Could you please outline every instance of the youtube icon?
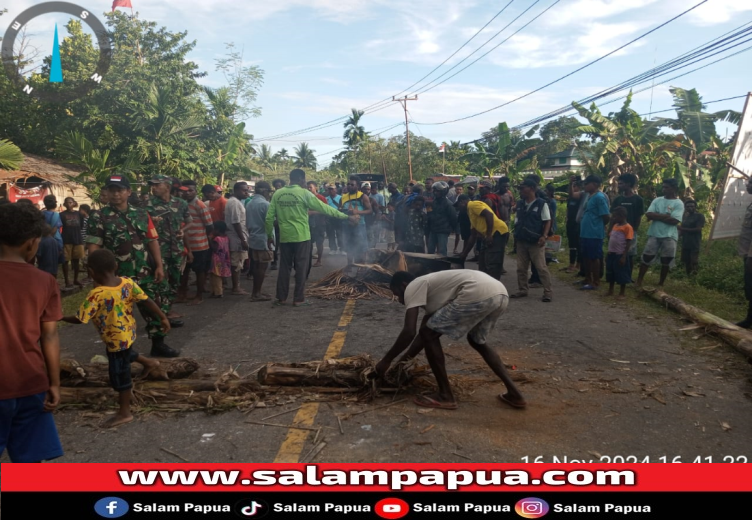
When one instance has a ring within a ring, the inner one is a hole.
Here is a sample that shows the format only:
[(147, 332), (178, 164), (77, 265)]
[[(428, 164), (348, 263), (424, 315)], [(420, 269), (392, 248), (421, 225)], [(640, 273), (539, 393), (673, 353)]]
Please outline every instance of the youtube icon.
[(392, 520), (401, 518), (408, 514), (410, 510), (409, 504), (403, 500), (395, 498), (386, 498), (376, 503), (374, 510), (379, 517)]

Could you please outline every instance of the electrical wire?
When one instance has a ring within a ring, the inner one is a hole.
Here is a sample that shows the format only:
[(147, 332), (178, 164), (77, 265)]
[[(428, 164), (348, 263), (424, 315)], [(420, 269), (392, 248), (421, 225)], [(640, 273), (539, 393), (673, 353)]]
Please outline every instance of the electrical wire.
[(709, 0), (703, 0), (693, 6), (663, 23), (619, 47), (600, 57), (538, 88), (509, 101), (480, 112), (452, 120), (432, 123), (414, 123), (419, 125), (434, 126), (449, 124), (473, 118), (490, 112), (511, 104), (558, 83), (622, 50), (662, 28), (706, 3)]
[(363, 109), (364, 111), (374, 107), (384, 102), (389, 101), (394, 97), (396, 97), (408, 91), (423, 81), (440, 68), (456, 55), (465, 47), (489, 25), (509, 7), (515, 0), (509, 0), (511, 1), (507, 4), (499, 11), (482, 27), (469, 39), (464, 43), (453, 53), (441, 63), (417, 81), (402, 91), (388, 98), (368, 106)]
[[(540, 123), (565, 114), (577, 111), (570, 105), (567, 106), (514, 127), (511, 129), (518, 130), (533, 126)], [(683, 77), (720, 62), (748, 51), (752, 49), (752, 45), (746, 48), (708, 63), (702, 66), (664, 80), (654, 85), (656, 86), (665, 84), (677, 79)], [(577, 104), (584, 105), (589, 102), (593, 102), (609, 95), (608, 93), (601, 96), (592, 96), (586, 100), (582, 100)], [(628, 96), (622, 96), (599, 104), (605, 106), (626, 98)], [(633, 95), (646, 91), (654, 87), (653, 85), (646, 87), (632, 92)]]
[[(477, 36), (492, 22), (508, 8), (514, 0), (512, 0), (498, 12), (488, 22), (464, 43), (451, 55), (440, 64), (427, 74), (404, 90), (394, 95), (372, 104), (362, 109), (366, 114), (371, 114), (392, 106), (393, 100), (392, 98), (408, 91), (423, 81), (445, 64), (465, 47)], [(302, 129), (275, 135), (258, 138), (255, 142), (267, 141), (289, 137), (309, 131), (318, 130), (337, 125), (351, 116), (343, 116), (338, 118), (316, 125)], [(506, 26), (469, 55), (462, 60), (456, 65), (450, 71), (468, 58), (495, 38), (504, 30), (521, 16), (521, 15)], [(541, 1), (537, 0), (521, 14), (523, 14), (530, 10), (533, 6)], [(531, 23), (530, 21), (525, 27)]]
[[(505, 43), (517, 34), (523, 30), (559, 3), (562, 0), (556, 0), (555, 2), (521, 27), (511, 35), (475, 60), (454, 74), (440, 82), (432, 86), (429, 86), (452, 70), (462, 62), (459, 63), (434, 80), (430, 83), (421, 88), (422, 89), (414, 94), (417, 95), (430, 91), (454, 77), (473, 65)], [(532, 5), (519, 16), (521, 16), (531, 9), (537, 2)], [(509, 23), (510, 25), (519, 18), (519, 17)]]

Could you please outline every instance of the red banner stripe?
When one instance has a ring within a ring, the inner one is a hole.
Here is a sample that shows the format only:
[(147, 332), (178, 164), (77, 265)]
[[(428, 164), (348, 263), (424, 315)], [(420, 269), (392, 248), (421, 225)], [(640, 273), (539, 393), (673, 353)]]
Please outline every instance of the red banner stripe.
[[(14, 492), (48, 491), (55, 492), (87, 491), (91, 492), (142, 491), (438, 491), (444, 490), (511, 492), (592, 491), (752, 491), (752, 480), (748, 464), (432, 464), (102, 464), (63, 464), (45, 464), (43, 472), (38, 464), (2, 464), (1, 491)], [(126, 485), (129, 478), (138, 483), (138, 478), (151, 479), (149, 484)], [(376, 485), (367, 485), (368, 475)]]

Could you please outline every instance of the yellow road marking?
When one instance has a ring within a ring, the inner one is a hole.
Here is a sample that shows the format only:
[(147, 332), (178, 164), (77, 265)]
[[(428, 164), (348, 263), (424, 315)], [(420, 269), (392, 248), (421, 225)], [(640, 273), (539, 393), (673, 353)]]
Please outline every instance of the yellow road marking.
[[(275, 458), (274, 463), (297, 463), (301, 454), (310, 431), (289, 429), (286, 437)], [(292, 424), (299, 426), (312, 427), (319, 409), (319, 403), (305, 403), (297, 412), (293, 420)], [(347, 334), (347, 330), (336, 330), (333, 335), (324, 357), (325, 360), (338, 357), (344, 345)], [(346, 304), (338, 324), (338, 329), (346, 328), (352, 320), (356, 300), (348, 300)]]

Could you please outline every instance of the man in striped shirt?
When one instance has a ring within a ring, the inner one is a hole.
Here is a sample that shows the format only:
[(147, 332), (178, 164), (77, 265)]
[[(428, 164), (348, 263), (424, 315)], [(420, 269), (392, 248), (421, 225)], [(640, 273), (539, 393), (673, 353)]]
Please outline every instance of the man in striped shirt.
[(185, 229), (185, 240), (189, 255), (189, 262), (182, 278), (181, 295), (187, 294), (189, 271), (194, 270), (197, 280), (197, 288), (195, 296), (188, 298), (188, 305), (197, 305), (203, 302), (203, 294), (206, 283), (207, 274), (210, 270), (212, 257), (208, 237), (213, 232), (213, 222), (209, 210), (205, 204), (197, 198), (197, 186), (194, 180), (184, 180), (181, 189), (184, 198), (188, 204), (188, 209), (192, 222)]

